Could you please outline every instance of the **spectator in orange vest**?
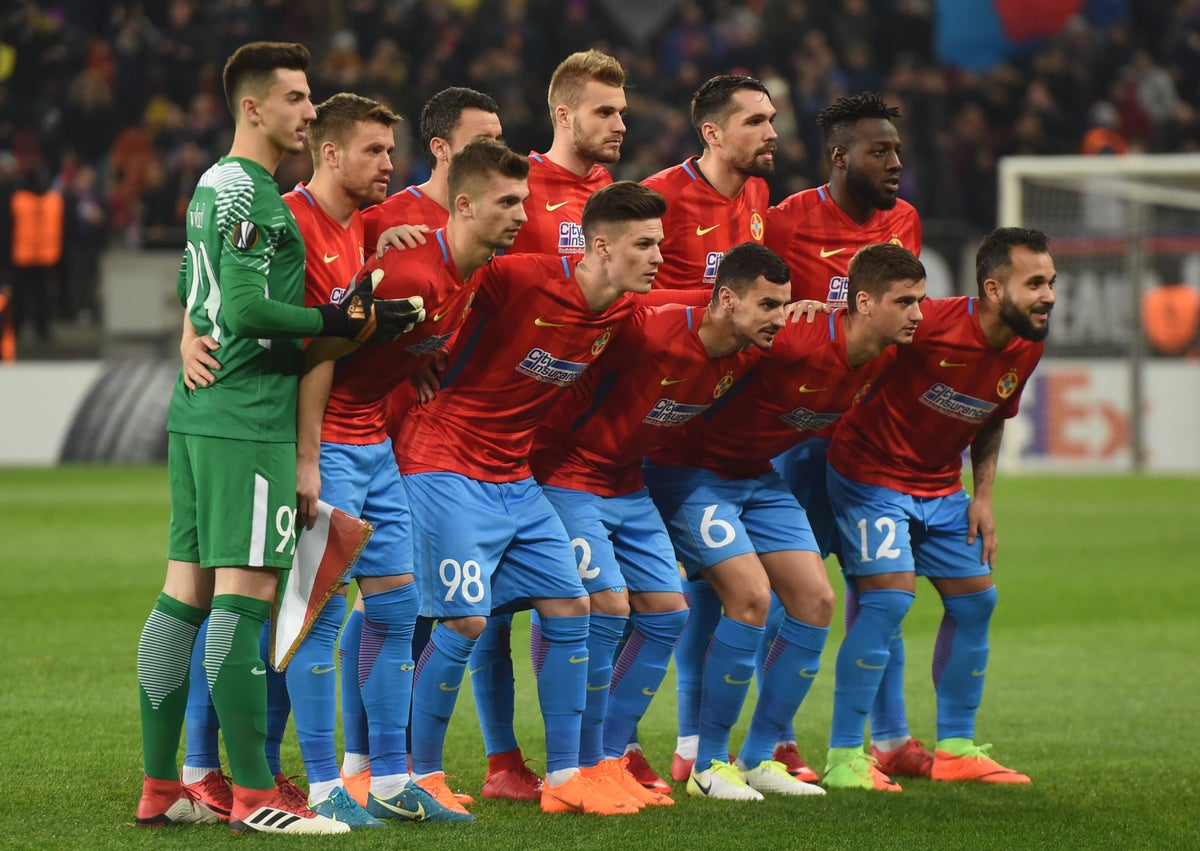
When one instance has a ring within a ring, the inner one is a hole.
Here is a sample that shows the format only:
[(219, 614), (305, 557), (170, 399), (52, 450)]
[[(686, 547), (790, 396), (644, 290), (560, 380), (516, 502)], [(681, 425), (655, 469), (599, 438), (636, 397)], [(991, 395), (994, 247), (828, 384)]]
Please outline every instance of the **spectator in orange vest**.
[(1142, 322), (1144, 331), (1152, 349), (1158, 354), (1168, 356), (1197, 356), (1200, 352), (1200, 290), (1185, 283), (1154, 286), (1144, 294), (1142, 300)]
[(13, 299), (13, 321), (18, 334), (22, 333), (22, 325), (27, 315), (32, 318), (35, 331), (40, 339), (47, 340), (50, 335), (49, 322), (51, 305), (56, 299), (53, 291), (56, 269), (62, 256), (64, 203), (61, 193), (49, 188), (47, 179), (39, 171), (28, 172), (20, 187), (11, 197), (12, 231), (11, 256)]

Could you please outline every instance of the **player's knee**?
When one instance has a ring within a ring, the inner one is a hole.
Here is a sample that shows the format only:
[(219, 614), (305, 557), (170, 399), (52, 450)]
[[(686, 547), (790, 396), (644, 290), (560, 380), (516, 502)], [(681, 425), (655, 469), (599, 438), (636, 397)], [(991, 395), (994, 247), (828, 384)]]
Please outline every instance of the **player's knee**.
[(594, 613), (625, 617), (630, 616), (630, 605), (627, 591), (617, 591), (609, 589), (590, 594), (590, 611)]
[(997, 593), (995, 585), (984, 590), (972, 593), (943, 597), (943, 603), (946, 615), (959, 624), (988, 623), (997, 603)]
[(482, 633), (487, 623), (487, 618), (480, 616), (467, 617), (441, 620), (438, 628), (448, 628), (468, 639), (477, 640)]

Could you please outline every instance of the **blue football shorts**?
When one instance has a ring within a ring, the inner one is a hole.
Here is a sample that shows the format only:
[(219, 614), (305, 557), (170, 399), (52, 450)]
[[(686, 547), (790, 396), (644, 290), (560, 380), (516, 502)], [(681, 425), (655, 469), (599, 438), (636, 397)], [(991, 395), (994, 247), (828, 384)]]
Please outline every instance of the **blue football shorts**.
[(320, 469), (322, 481), (321, 498), (324, 502), (371, 523), (375, 530), (352, 570), (351, 577), (372, 577), (413, 574), (412, 518), (405, 492), (396, 463), (390, 438), (381, 443), (362, 445), (321, 442)]
[(813, 437), (782, 453), (773, 460), (774, 467), (781, 476), (788, 488), (805, 511), (820, 552), (823, 558), (836, 551), (833, 546), (836, 540), (834, 519), (828, 496), (826, 480), (826, 456), (829, 442), (827, 438)]
[(827, 483), (839, 537), (844, 571), (850, 576), (908, 572), (931, 578), (968, 578), (991, 573), (990, 565), (982, 563), (983, 537), (978, 535), (974, 544), (967, 545), (969, 497), (963, 489), (942, 497), (913, 496), (889, 488), (857, 482), (843, 476), (829, 465)]
[(632, 592), (682, 592), (681, 581), (671, 540), (646, 488), (624, 495), (609, 497), (544, 484), (541, 488), (561, 519), (571, 540), (581, 581), (589, 594), (626, 587)]
[(778, 474), (773, 471), (755, 478), (727, 480), (701, 468), (657, 465), (648, 462), (643, 469), (643, 476), (652, 498), (665, 522), (679, 559), (690, 576), (738, 555), (796, 550), (819, 551), (805, 513)]
[(417, 583), (421, 599), (421, 616), (438, 619), (499, 614), (530, 608), (532, 600), (543, 598), (577, 598), (587, 596), (579, 577), (570, 541), (559, 517), (533, 477), (509, 483), (489, 483), (452, 473), (435, 472), (404, 475), (403, 479), (413, 516)]

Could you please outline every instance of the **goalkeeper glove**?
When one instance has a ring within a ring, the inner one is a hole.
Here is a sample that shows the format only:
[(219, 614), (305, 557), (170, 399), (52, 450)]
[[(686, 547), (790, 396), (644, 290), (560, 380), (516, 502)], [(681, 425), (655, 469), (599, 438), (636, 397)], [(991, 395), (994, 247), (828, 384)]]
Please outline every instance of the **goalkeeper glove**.
[(321, 336), (343, 337), (362, 343), (386, 343), (407, 332), (426, 318), (421, 296), (392, 300), (375, 300), (373, 293), (384, 275), (383, 270), (377, 269), (367, 272), (365, 268), (341, 303), (330, 303), (318, 306), (323, 322)]

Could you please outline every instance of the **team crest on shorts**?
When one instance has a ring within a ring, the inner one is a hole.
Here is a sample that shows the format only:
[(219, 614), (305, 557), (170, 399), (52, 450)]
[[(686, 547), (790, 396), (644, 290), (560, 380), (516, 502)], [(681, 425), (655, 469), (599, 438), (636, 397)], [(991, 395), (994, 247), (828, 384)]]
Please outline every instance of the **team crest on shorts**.
[(249, 221), (242, 221), (233, 226), (230, 239), (233, 246), (241, 250), (248, 250), (252, 248), (257, 244), (259, 236), (258, 230), (255, 224)]
[(713, 399), (718, 399), (726, 393), (733, 384), (734, 380), (732, 372), (728, 372), (719, 380), (714, 389), (713, 394)]
[(996, 389), (999, 396), (1003, 399), (1009, 398), (1016, 389), (1019, 381), (1018, 375), (1014, 370), (1010, 370), (1003, 375), (998, 382)]
[(758, 242), (762, 242), (764, 233), (764, 222), (762, 217), (756, 210), (752, 215), (750, 221), (750, 234), (753, 239)]
[(605, 348), (611, 339), (611, 333), (609, 330), (605, 330), (595, 341), (590, 349), (593, 356), (598, 356)]

